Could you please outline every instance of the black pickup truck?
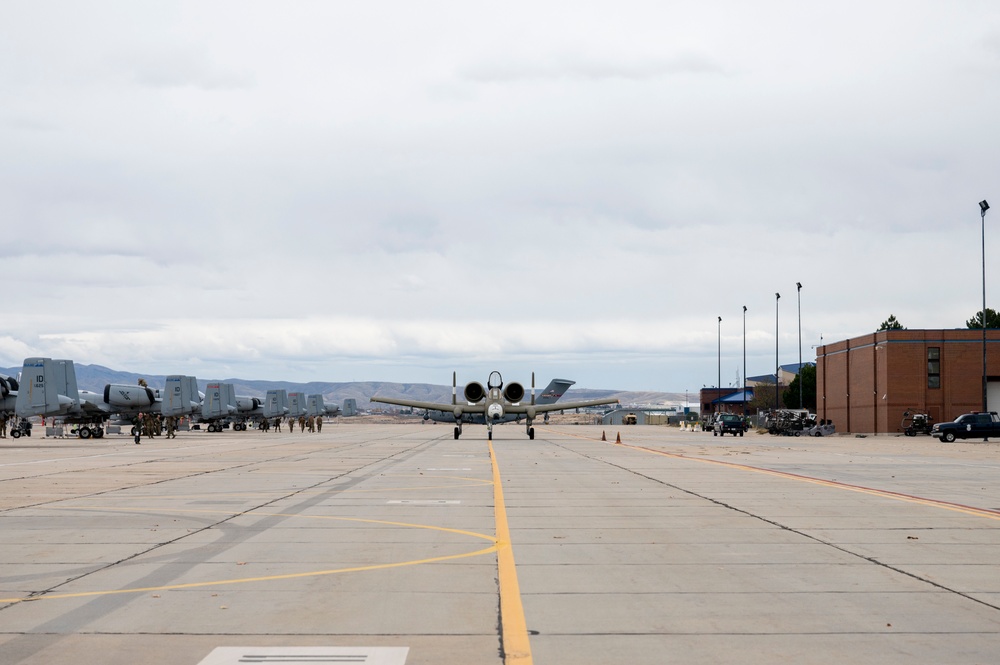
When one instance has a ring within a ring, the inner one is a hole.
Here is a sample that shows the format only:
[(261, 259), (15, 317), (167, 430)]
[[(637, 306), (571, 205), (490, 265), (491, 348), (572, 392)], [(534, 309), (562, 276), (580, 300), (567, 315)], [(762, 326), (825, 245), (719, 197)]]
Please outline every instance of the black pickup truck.
[(976, 412), (962, 415), (951, 422), (937, 423), (933, 425), (930, 435), (936, 437), (943, 442), (952, 442), (956, 439), (1000, 437), (1000, 416), (995, 412)]

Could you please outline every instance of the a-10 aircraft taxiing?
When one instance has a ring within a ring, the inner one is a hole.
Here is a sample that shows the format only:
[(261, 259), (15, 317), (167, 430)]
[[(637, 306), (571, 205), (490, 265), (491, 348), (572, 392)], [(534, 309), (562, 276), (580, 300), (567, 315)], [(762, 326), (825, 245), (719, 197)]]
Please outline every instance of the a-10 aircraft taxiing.
[(463, 392), (464, 402), (459, 403), (457, 395), (457, 376), (453, 373), (452, 404), (372, 396), (371, 401), (437, 412), (441, 416), (425, 416), (435, 420), (455, 423), (454, 438), (460, 438), (463, 423), (486, 424), (488, 439), (492, 441), (492, 429), (494, 424), (525, 419), (528, 439), (534, 439), (533, 421), (536, 417), (550, 412), (619, 403), (617, 399), (597, 399), (572, 402), (556, 402), (561, 395), (560, 386), (569, 386), (573, 382), (554, 380), (543, 394), (542, 398), (536, 401), (533, 374), (530, 401), (525, 403), (525, 391), (522, 384), (515, 382), (504, 383), (500, 373), (495, 371), (490, 374), (486, 387), (476, 381), (466, 385)]

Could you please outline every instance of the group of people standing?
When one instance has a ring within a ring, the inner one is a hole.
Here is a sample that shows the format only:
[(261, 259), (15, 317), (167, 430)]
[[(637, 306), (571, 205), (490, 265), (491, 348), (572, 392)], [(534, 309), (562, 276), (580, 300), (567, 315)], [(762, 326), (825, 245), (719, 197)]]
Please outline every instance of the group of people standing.
[[(321, 416), (299, 416), (298, 418), (290, 417), (288, 419), (289, 432), (295, 432), (296, 421), (301, 432), (307, 431), (312, 432), (321, 432), (323, 421)], [(283, 419), (280, 417), (273, 419), (273, 422), (263, 419), (258, 426), (261, 431), (269, 431), (273, 428), (275, 432), (282, 432), (281, 428)]]

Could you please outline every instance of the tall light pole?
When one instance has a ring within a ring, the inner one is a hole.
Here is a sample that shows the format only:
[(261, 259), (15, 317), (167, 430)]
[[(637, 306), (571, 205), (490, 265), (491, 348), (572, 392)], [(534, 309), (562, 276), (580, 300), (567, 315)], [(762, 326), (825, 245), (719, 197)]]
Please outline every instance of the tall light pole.
[(987, 386), (986, 343), (986, 267), (985, 244), (985, 215), (989, 207), (988, 201), (984, 200), (979, 203), (981, 209), (982, 227), (982, 312), (981, 316), (982, 330), (982, 411), (987, 412)]
[(774, 408), (776, 413), (779, 407), (779, 368), (780, 368), (778, 360), (778, 321), (780, 293), (776, 292), (776, 321), (775, 332), (776, 360), (775, 383), (775, 404)]
[(746, 374), (746, 316), (747, 308), (744, 304), (743, 309), (743, 395), (742, 399), (743, 403), (743, 416), (745, 421), (747, 415), (746, 406), (747, 379)]
[(719, 400), (721, 397), (721, 323), (722, 319), (720, 315), (718, 318), (718, 368), (717, 391), (716, 403), (717, 405), (716, 411), (719, 411)]
[(798, 314), (798, 330), (799, 360), (798, 375), (799, 383), (799, 407), (800, 409), (804, 408), (803, 401), (803, 382), (801, 374), (802, 370), (802, 351), (801, 328), (801, 294), (802, 284), (799, 282), (796, 283), (797, 288)]

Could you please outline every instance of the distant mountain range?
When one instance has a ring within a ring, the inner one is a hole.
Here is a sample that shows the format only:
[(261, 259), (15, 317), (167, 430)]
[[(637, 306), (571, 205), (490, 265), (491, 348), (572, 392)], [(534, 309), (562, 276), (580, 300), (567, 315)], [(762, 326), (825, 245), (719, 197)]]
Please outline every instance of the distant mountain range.
[[(347, 398), (356, 399), (358, 409), (383, 408), (387, 405), (370, 403), (370, 398), (375, 395), (425, 401), (451, 402), (451, 386), (419, 383), (367, 382), (313, 382), (303, 383), (238, 379), (239, 378), (217, 380), (234, 384), (236, 394), (262, 398), (270, 389), (284, 389), (290, 392), (302, 392), (308, 394), (322, 394), (326, 403), (340, 405)], [(103, 366), (74, 363), (76, 369), (78, 389), (101, 393), (107, 384), (124, 384), (135, 385), (141, 377), (153, 388), (164, 388), (166, 376), (142, 374), (115, 370)], [(684, 407), (685, 393), (583, 389), (571, 388), (568, 394), (573, 399), (579, 400), (615, 397), (624, 405), (660, 405)], [(15, 377), (21, 371), (21, 367), (11, 368), (0, 368), (0, 373)], [(198, 379), (198, 385), (203, 392), (208, 383), (218, 381), (214, 379)], [(538, 387), (539, 391), (544, 387), (544, 383)]]

